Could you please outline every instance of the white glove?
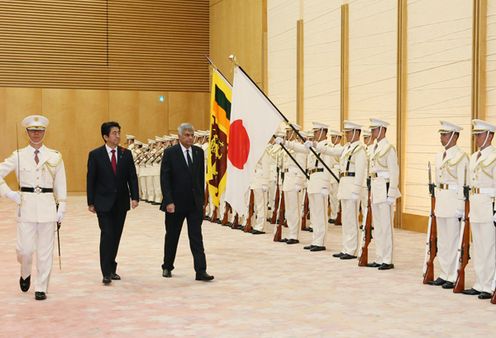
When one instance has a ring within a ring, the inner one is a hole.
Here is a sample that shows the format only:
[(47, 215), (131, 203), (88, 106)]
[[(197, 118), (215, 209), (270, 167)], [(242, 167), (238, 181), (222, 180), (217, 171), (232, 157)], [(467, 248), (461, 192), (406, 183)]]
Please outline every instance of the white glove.
[(309, 149), (313, 146), (313, 142), (308, 140), (304, 143), (305, 148)]
[(276, 137), (275, 142), (277, 144), (284, 144), (284, 139), (280, 137)]
[(14, 202), (18, 205), (22, 204), (21, 203), (21, 194), (18, 192), (14, 191), (11, 191), (6, 194), (6, 197)]
[(464, 214), (464, 210), (460, 209), (456, 209), (455, 212), (455, 217), (458, 218), (463, 218)]
[(298, 184), (295, 185), (296, 191), (300, 192), (302, 190), (302, 186)]
[(328, 189), (324, 187), (324, 188), (321, 189), (320, 194), (324, 196), (325, 197), (329, 195), (329, 191)]
[(262, 190), (263, 192), (267, 192), (268, 190), (268, 186), (264, 184), (263, 186), (262, 184)]
[(360, 196), (359, 195), (358, 193), (352, 192), (351, 197), (352, 200), (358, 200)]
[(394, 197), (388, 196), (386, 201), (389, 206), (390, 204), (390, 206), (394, 204), (396, 200)]
[(57, 223), (61, 223), (64, 217), (64, 215), (66, 211), (66, 203), (64, 202), (60, 202), (58, 207), (57, 214)]

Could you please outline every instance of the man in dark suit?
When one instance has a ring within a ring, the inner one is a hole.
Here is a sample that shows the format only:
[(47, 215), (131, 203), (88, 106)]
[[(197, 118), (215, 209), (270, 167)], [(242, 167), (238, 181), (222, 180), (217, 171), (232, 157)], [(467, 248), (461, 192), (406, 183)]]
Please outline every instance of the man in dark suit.
[(204, 151), (199, 147), (193, 146), (194, 130), (192, 124), (184, 123), (178, 127), (179, 143), (165, 150), (161, 166), (161, 172), (160, 176), (163, 199), (160, 210), (166, 212), (165, 225), (164, 262), (162, 266), (163, 277), (169, 278), (173, 269), (179, 237), (184, 220), (187, 219), (189, 241), (194, 260), (194, 266), (196, 273), (196, 280), (209, 281), (215, 278), (206, 272), (206, 263), (201, 228), (203, 219), (204, 187), (205, 178), (204, 173)]
[(120, 280), (120, 276), (116, 272), (117, 264), (115, 260), (117, 255), (120, 240), (127, 212), (130, 208), (130, 198), (132, 209), (137, 208), (139, 199), (138, 181), (132, 155), (130, 151), (119, 146), (120, 138), (120, 125), (116, 122), (104, 122), (101, 127), (101, 134), (105, 142), (103, 146), (96, 148), (89, 153), (87, 179), (87, 201), (89, 211), (97, 214), (101, 234), (100, 239), (100, 264), (103, 277), (102, 282), (106, 285), (110, 284), (112, 280)]

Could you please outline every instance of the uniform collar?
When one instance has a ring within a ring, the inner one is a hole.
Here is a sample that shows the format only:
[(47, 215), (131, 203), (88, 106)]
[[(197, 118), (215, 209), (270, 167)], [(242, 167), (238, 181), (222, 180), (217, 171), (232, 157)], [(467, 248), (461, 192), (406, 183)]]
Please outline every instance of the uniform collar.
[[(40, 154), (46, 152), (46, 148), (47, 149), (44, 144), (38, 149), (38, 150)], [(34, 153), (37, 149), (35, 148), (30, 144), (27, 147), (28, 151)]]

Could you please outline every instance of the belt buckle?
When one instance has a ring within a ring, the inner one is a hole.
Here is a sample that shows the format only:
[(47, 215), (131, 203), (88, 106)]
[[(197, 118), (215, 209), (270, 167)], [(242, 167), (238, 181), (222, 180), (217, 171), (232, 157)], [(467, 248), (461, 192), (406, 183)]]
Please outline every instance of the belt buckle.
[(42, 192), (42, 188), (41, 188), (38, 186), (35, 187), (33, 192), (37, 194), (40, 194)]

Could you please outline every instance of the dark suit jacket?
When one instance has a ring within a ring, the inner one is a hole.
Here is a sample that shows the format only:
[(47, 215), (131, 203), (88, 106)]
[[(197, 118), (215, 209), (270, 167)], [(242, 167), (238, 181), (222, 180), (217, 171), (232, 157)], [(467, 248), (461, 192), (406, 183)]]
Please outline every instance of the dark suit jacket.
[(118, 147), (117, 152), (117, 173), (114, 175), (108, 154), (105, 145), (90, 151), (88, 158), (87, 185), (87, 201), (88, 205), (94, 205), (97, 212), (107, 212), (111, 210), (114, 205), (122, 211), (126, 211), (130, 209), (130, 196), (132, 200), (139, 200), (138, 180), (132, 155), (130, 151), (122, 147)]
[(174, 203), (176, 212), (186, 212), (203, 209), (205, 177), (204, 170), (204, 152), (200, 147), (192, 146), (192, 159), (193, 163), (192, 168), (188, 168), (181, 146), (177, 144), (165, 150), (161, 164), (161, 172), (160, 177), (163, 200), (160, 209), (165, 212), (167, 204)]

